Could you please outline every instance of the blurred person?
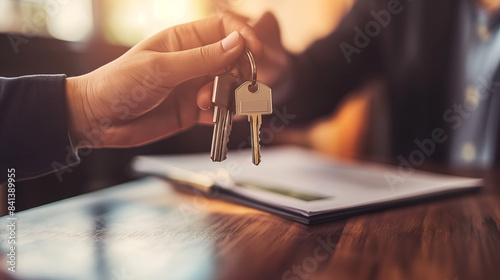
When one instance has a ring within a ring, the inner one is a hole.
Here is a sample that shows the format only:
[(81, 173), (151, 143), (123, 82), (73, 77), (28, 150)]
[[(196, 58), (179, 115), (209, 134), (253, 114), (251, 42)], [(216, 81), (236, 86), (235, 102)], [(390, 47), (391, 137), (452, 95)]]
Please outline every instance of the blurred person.
[[(286, 132), (275, 135), (275, 142), (296, 143), (320, 149), (333, 145), (342, 135), (331, 133), (318, 133), (318, 126), (322, 130), (335, 130), (337, 123), (329, 121), (332, 110), (341, 104), (346, 95), (352, 92), (378, 92), (374, 99), (385, 99), (387, 110), (374, 111), (372, 115), (387, 115), (389, 133), (387, 158), (395, 159), (408, 170), (417, 167), (427, 160), (470, 166), (488, 166), (500, 161), (499, 137), (500, 109), (500, 0), (495, 0), (358, 0), (336, 29), (325, 38), (317, 41), (301, 54), (293, 55), (286, 52), (280, 42), (279, 25), (272, 14), (265, 14), (254, 26), (264, 46), (263, 58), (258, 63), (258, 77), (273, 88), (276, 99), (283, 99), (288, 111), (297, 116)], [(208, 86), (201, 90), (200, 95), (210, 95)], [(379, 133), (375, 127), (371, 129), (375, 135)]]
[(159, 140), (187, 129), (197, 123), (211, 123), (213, 112), (200, 110), (197, 106), (197, 92), (213, 75), (222, 71), (239, 57), (247, 47), (259, 58), (262, 46), (252, 28), (230, 16), (213, 17), (167, 29), (141, 42), (117, 59), (85, 75), (68, 78), (64, 75), (39, 75), (0, 79), (0, 169), (5, 171), (0, 174), (0, 184), (7, 181), (7, 169), (15, 168), (16, 180), (31, 178), (54, 172), (64, 167), (78, 163), (77, 149), (109, 147), (133, 147)]

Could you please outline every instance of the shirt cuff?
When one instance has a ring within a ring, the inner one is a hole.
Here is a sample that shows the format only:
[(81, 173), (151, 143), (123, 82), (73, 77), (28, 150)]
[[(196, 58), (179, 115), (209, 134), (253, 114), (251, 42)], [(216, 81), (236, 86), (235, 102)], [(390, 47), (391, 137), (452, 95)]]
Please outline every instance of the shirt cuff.
[(7, 182), (7, 169), (15, 168), (16, 180), (28, 179), (59, 171), (69, 166), (78, 164), (80, 160), (76, 151), (71, 142), (68, 131), (66, 92), (66, 75), (34, 75), (14, 78), (0, 78), (0, 183)]

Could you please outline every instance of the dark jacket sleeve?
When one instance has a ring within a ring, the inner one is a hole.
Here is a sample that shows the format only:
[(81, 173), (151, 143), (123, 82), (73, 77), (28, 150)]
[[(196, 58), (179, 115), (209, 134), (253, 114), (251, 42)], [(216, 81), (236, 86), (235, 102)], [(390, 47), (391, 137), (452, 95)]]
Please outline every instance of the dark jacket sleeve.
[(67, 129), (65, 87), (65, 75), (37, 75), (12, 78), (0, 78), (0, 184), (7, 182), (8, 169), (15, 168), (15, 181), (41, 176), (58, 170), (64, 167), (77, 163), (79, 159), (76, 152), (71, 143)]
[(372, 0), (358, 0), (354, 5), (352, 9), (343, 19), (335, 30), (326, 37), (317, 41), (301, 54), (296, 56), (292, 56), (292, 86), (288, 96), (292, 97), (287, 104), (290, 112), (297, 114), (296, 122), (300, 123), (330, 113), (347, 94), (365, 81), (370, 79), (377, 75), (383, 75), (383, 66), (380, 59), (378, 42), (381, 36), (369, 37), (366, 33), (365, 28), (366, 24), (374, 20), (371, 13), (384, 9), (388, 1)]

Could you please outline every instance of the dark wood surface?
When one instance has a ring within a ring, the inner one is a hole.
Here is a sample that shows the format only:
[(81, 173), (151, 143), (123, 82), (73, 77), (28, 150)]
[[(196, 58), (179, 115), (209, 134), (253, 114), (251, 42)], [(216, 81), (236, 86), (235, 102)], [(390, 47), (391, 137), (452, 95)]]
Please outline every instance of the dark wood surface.
[[(229, 280), (240, 279), (429, 279), (443, 280), (484, 279), (500, 279), (500, 176), (499, 169), (473, 173), (486, 177), (487, 184), (482, 192), (379, 211), (350, 218), (311, 226), (300, 224), (263, 212), (192, 192), (185, 193), (176, 191), (166, 182), (153, 178), (145, 178), (105, 190), (77, 197), (18, 213), (18, 260), (16, 273), (6, 272), (5, 258), (6, 244), (2, 241), (1, 258), (3, 272), (18, 279), (101, 279), (105, 280), (174, 279), (225, 279)], [(7, 231), (3, 225), (0, 232), (5, 238)], [(6, 224), (3, 216), (1, 224)]]

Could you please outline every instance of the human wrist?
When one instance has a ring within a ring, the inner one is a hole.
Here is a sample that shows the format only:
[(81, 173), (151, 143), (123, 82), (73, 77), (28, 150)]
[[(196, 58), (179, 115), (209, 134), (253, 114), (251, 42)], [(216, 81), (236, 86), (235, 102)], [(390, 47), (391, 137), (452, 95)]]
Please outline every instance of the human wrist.
[(73, 146), (76, 148), (87, 146), (89, 142), (86, 138), (84, 132), (86, 131), (90, 131), (90, 123), (84, 109), (84, 94), (86, 94), (86, 87), (83, 83), (82, 77), (71, 77), (66, 79), (66, 94), (67, 106), (68, 126), (68, 130)]

